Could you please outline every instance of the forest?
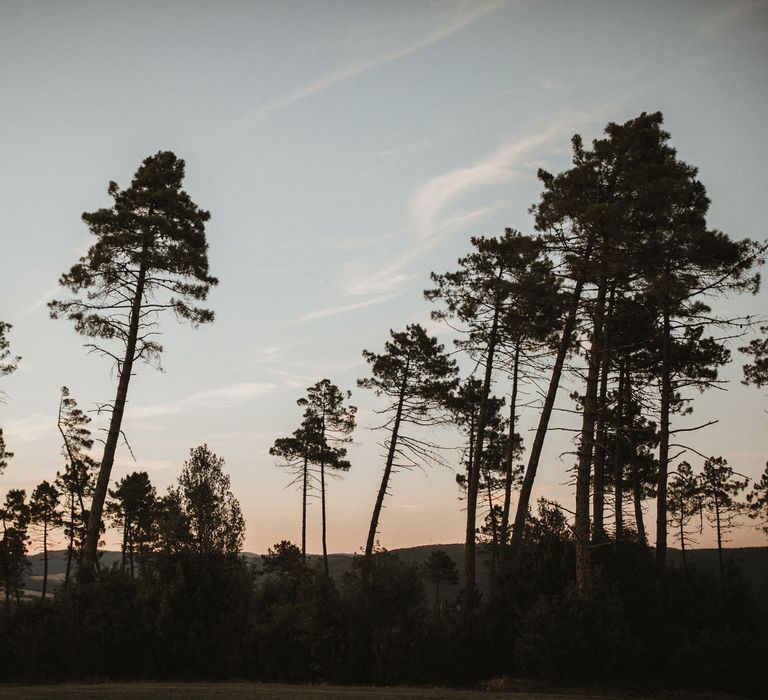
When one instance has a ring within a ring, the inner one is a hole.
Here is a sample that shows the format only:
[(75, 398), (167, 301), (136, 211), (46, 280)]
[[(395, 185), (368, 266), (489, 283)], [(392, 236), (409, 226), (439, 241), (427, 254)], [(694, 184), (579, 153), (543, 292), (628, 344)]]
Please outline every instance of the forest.
[[(60, 291), (49, 305), (51, 319), (70, 321), (89, 351), (114, 363), (114, 399), (98, 409), (109, 417), (103, 440), (97, 440), (89, 416), (66, 386), (61, 388), (57, 425), (61, 440), (61, 469), (30, 491), (10, 489), (1, 507), (0, 574), (2, 581), (0, 680), (30, 682), (88, 679), (224, 679), (361, 684), (438, 683), (463, 686), (498, 677), (538, 679), (561, 685), (601, 685), (650, 691), (676, 688), (758, 695), (768, 686), (764, 657), (768, 642), (768, 601), (757, 597), (723, 551), (735, 527), (768, 528), (768, 463), (759, 481), (739, 474), (723, 456), (699, 453), (694, 436), (710, 424), (683, 424), (701, 393), (722, 388), (721, 369), (741, 355), (744, 382), (758, 391), (768, 386), (768, 317), (720, 313), (717, 301), (757, 293), (768, 243), (734, 238), (706, 223), (710, 200), (696, 168), (679, 159), (658, 111), (608, 126), (590, 145), (573, 135), (571, 168), (555, 174), (539, 169), (540, 199), (530, 207), (535, 230), (473, 237), (453, 270), (433, 272), (424, 296), (433, 320), (450, 326), (458, 338), (447, 347), (421, 323), (382, 332), (382, 346), (361, 350), (369, 371), (355, 387), (378, 398), (382, 454), (367, 537), (346, 573), (332, 577), (326, 534), (326, 491), (329, 480), (349, 469), (348, 449), (358, 421), (350, 390), (322, 377), (297, 400), (297, 420), (271, 445), (270, 454), (300, 498), (301, 541), (276, 541), (256, 568), (242, 554), (246, 523), (223, 460), (204, 443), (191, 447), (174, 485), (159, 494), (146, 470), (114, 480), (115, 453), (130, 447), (121, 428), (133, 375), (160, 361), (163, 317), (173, 316), (196, 327), (215, 321), (205, 301), (218, 280), (209, 269), (206, 224), (210, 216), (182, 189), (186, 163), (169, 150), (145, 158), (126, 189), (109, 182), (110, 207), (83, 214), (92, 247), (60, 277)], [(422, 565), (411, 564), (378, 545), (381, 522), (398, 471), (447, 464), (435, 428), (455, 429), (464, 446), (453, 464), (466, 530), (460, 563), (436, 548)], [(566, 375), (578, 379), (568, 407), (578, 424), (566, 474), (574, 498), (566, 504), (534, 496), (536, 479)], [(717, 570), (704, 572), (692, 559), (690, 548), (706, 523), (717, 536)], [(322, 554), (311, 558), (307, 543), (307, 507), (316, 497), (321, 507)], [(24, 595), (32, 542), (43, 552), (43, 580), (39, 598)], [(0, 377), (19, 366), (10, 323), (0, 323)], [(66, 542), (64, 577), (49, 581), (48, 562), (53, 532)], [(120, 560), (106, 566), (100, 551), (107, 527), (121, 534)], [(538, 420), (530, 438), (517, 431), (524, 411)], [(14, 459), (0, 429), (0, 472)], [(522, 386), (537, 386), (539, 401), (522, 400)]]

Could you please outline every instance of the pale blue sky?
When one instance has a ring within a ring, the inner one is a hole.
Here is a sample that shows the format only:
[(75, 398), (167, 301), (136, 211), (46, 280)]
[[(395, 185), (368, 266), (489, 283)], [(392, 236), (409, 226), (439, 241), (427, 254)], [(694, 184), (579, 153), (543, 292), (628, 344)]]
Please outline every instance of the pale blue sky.
[[(736, 237), (766, 238), (768, 139), (768, 2), (733, 2), (58, 2), (0, 1), (0, 6), (0, 196), (3, 266), (0, 318), (13, 323), (12, 348), (24, 358), (18, 373), (2, 381), (9, 400), (0, 407), (0, 422), (15, 456), (2, 479), (4, 491), (50, 479), (61, 463), (55, 420), (60, 385), (66, 384), (86, 409), (113, 397), (114, 378), (106, 361), (87, 355), (69, 323), (48, 321), (46, 306), (59, 276), (85, 251), (90, 237), (79, 215), (108, 204), (107, 182), (126, 185), (143, 157), (168, 148), (187, 161), (186, 190), (213, 215), (208, 228), (211, 269), (222, 281), (210, 298), (217, 322), (196, 331), (164, 319), (165, 374), (142, 366), (132, 383), (125, 427), (138, 461), (121, 452), (113, 477), (146, 468), (161, 491), (175, 479), (189, 448), (205, 441), (226, 460), (248, 523), (247, 549), (263, 551), (278, 539), (299, 537), (300, 500), (266, 452), (275, 437), (292, 432), (301, 416), (294, 402), (307, 386), (326, 376), (353, 393), (361, 415), (349, 475), (329, 487), (329, 546), (334, 551), (355, 551), (363, 542), (380, 474), (373, 397), (353, 388), (366, 371), (360, 351), (381, 349), (389, 329), (428, 319), (430, 306), (421, 299), (430, 271), (452, 270), (473, 234), (498, 234), (507, 226), (531, 231), (528, 208), (538, 197), (537, 167), (568, 168), (570, 135), (597, 138), (605, 124), (660, 109), (681, 158), (696, 166), (713, 202), (709, 222)], [(463, 515), (451, 470), (396, 475), (381, 526), (381, 543), (387, 547), (462, 539)], [(729, 391), (697, 399), (695, 421), (719, 417), (721, 423), (692, 438), (700, 452), (725, 455), (738, 470), (756, 477), (768, 456), (764, 393), (739, 386), (741, 358), (736, 356)], [(536, 493), (571, 502), (564, 474), (571, 458), (557, 459), (570, 446), (562, 433), (548, 445)], [(738, 303), (747, 312), (766, 313), (768, 293)], [(310, 549), (319, 550), (318, 508), (312, 508)], [(762, 535), (745, 529), (737, 541), (760, 543)], [(529, 428), (537, 417), (530, 412), (521, 425)]]

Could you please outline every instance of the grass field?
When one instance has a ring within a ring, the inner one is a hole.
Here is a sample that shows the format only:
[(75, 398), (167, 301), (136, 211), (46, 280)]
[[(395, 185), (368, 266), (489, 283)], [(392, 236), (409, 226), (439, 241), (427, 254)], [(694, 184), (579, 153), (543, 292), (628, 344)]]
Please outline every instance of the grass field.
[(358, 700), (537, 700), (587, 700), (600, 697), (607, 698), (611, 696), (538, 694), (499, 692), (488, 692), (476, 690), (451, 690), (439, 688), (415, 688), (393, 687), (386, 688), (291, 685), (243, 683), (142, 683), (128, 684), (107, 683), (83, 685), (0, 686), (0, 700), (66, 700), (70, 699), (145, 700), (152, 698), (166, 698), (190, 700), (228, 699), (237, 700)]

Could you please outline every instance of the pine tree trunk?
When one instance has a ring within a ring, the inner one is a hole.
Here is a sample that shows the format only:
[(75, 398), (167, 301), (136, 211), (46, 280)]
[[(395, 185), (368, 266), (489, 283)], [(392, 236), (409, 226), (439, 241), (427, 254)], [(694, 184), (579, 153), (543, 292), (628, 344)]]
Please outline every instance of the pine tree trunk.
[[(534, 482), (555, 401), (559, 387), (561, 377), (566, 356), (571, 346), (572, 337), (576, 322), (584, 282), (583, 274), (576, 282), (573, 292), (567, 318), (564, 325), (553, 368), (547, 393), (545, 399), (520, 492), (511, 537), (511, 548), (513, 556), (518, 552), (523, 536)], [(589, 259), (591, 253), (587, 252), (585, 259)]]
[(309, 457), (308, 452), (308, 445), (305, 443), (305, 451), (303, 461), (303, 473), (302, 496), (302, 528), (301, 535), (302, 561), (306, 564), (306, 545), (307, 523), (307, 509), (308, 487), (308, 461)]
[(123, 540), (121, 550), (121, 565), (120, 569), (122, 573), (125, 571), (126, 563), (128, 552), (129, 521), (127, 515), (124, 519), (123, 528)]
[(497, 524), (494, 509), (490, 470), (486, 470), (486, 486), (490, 520), (492, 531), (492, 541), (493, 545), (491, 566), (492, 568), (491, 572), (492, 576), (491, 579), (493, 585), (495, 578), (495, 566), (498, 558), (499, 544), (499, 537)]
[(376, 535), (384, 498), (386, 494), (396, 452), (398, 438), (410, 369), (410, 360), (407, 360), (400, 388), (400, 392), (384, 471), (371, 518), (364, 556), (368, 558), (372, 555), (375, 544)]
[(111, 416), (109, 428), (89, 516), (83, 547), (83, 554), (79, 574), (84, 581), (92, 579), (96, 568), (97, 560), (97, 552), (101, 526), (103, 509), (120, 434), (122, 422), (136, 349), (142, 302), (146, 277), (146, 269), (143, 262), (138, 274), (135, 294), (132, 303), (128, 334), (124, 358), (119, 370), (119, 381)]
[(593, 326), (588, 357), (588, 370), (584, 400), (581, 432), (576, 475), (576, 500), (574, 526), (574, 531), (576, 554), (576, 582), (579, 592), (583, 594), (589, 585), (591, 574), (589, 549), (590, 539), (590, 479), (594, 446), (595, 428), (598, 411), (598, 385), (602, 344), (603, 319), (606, 289), (605, 280), (600, 279), (595, 304)]
[(129, 556), (129, 580), (132, 582), (134, 579), (134, 531), (132, 530), (129, 536), (128, 546)]
[(512, 381), (512, 389), (510, 403), (510, 421), (509, 436), (505, 461), (505, 487), (501, 527), (501, 534), (506, 544), (509, 540), (509, 519), (511, 504), (512, 481), (514, 464), (516, 409), (518, 386), (519, 360), (521, 341), (519, 338), (515, 347)]
[(679, 521), (679, 530), (680, 534), (681, 550), (683, 565), (684, 573), (687, 569), (686, 552), (684, 527), (683, 518), (683, 508), (685, 507), (682, 502), (680, 505), (680, 511), (681, 513)]
[(324, 572), (327, 578), (329, 575), (329, 571), (327, 547), (326, 505), (325, 476), (325, 461), (323, 456), (320, 463), (321, 483), (321, 508), (322, 530), (322, 542), (323, 562)]
[(48, 568), (48, 524), (47, 520), (43, 520), (43, 548), (44, 562), (43, 585), (41, 599), (45, 600), (47, 592)]
[(659, 459), (657, 489), (656, 547), (656, 558), (659, 568), (664, 568), (666, 563), (667, 547), (667, 488), (669, 453), (670, 404), (672, 391), (671, 382), (670, 353), (670, 344), (671, 336), (669, 307), (665, 306), (663, 314), (662, 362), (661, 373), (661, 391)]
[(74, 494), (70, 491), (70, 526), (69, 539), (67, 549), (67, 557), (64, 582), (69, 580), (71, 573), (71, 567), (74, 551), (75, 519), (75, 513)]
[(724, 574), (724, 567), (722, 541), (721, 528), (720, 506), (719, 499), (715, 495), (716, 530), (717, 538), (718, 555), (720, 579), (722, 581)]
[(642, 507), (642, 486), (637, 465), (637, 447), (634, 432), (632, 432), (630, 442), (630, 469), (632, 481), (632, 485), (634, 512), (636, 529), (638, 534), (638, 539), (643, 543), (647, 543)]
[(605, 508), (605, 470), (607, 457), (606, 450), (606, 428), (607, 392), (610, 364), (610, 327), (614, 298), (614, 290), (612, 287), (599, 355), (600, 359), (600, 374), (595, 435), (594, 458), (593, 519), (593, 539), (598, 542), (605, 540), (604, 512)]
[(465, 612), (474, 606), (476, 590), (476, 516), (479, 485), (480, 467), (482, 456), (485, 427), (487, 423), (487, 412), (495, 349), (497, 340), (498, 324), (500, 309), (500, 301), (497, 297), (495, 301), (494, 313), (488, 340), (486, 362), (475, 443), (473, 450), (473, 458), (470, 468), (467, 489), (467, 513), (465, 539), (465, 569), (464, 574), (465, 594)]
[(614, 462), (613, 466), (614, 490), (615, 528), (615, 538), (617, 542), (621, 539), (623, 531), (623, 481), (624, 477), (621, 450), (621, 442), (623, 422), (623, 413), (625, 397), (625, 373), (623, 364), (619, 370), (619, 384), (617, 392), (617, 402), (614, 435)]

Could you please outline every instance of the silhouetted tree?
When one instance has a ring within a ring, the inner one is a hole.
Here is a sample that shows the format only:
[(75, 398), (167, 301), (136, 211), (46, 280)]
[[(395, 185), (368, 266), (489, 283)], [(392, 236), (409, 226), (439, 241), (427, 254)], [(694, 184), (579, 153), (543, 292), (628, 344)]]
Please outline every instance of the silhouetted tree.
[(442, 611), (442, 602), (440, 596), (440, 590), (441, 584), (456, 584), (459, 580), (458, 570), (456, 565), (452, 558), (443, 550), (438, 549), (433, 551), (423, 566), (423, 570), (425, 578), (435, 585), (435, 610)]
[(680, 544), (684, 567), (687, 563), (686, 556), (686, 546), (690, 540), (686, 527), (691, 518), (702, 511), (702, 496), (699, 480), (693, 472), (691, 465), (683, 460), (677, 467), (668, 487), (668, 508), (674, 528), (675, 536)]
[(721, 457), (711, 457), (705, 461), (703, 472), (700, 476), (700, 484), (703, 506), (710, 514), (710, 523), (716, 530), (719, 565), (721, 579), (724, 573), (723, 550), (724, 535), (734, 526), (734, 519), (742, 510), (742, 505), (735, 499), (746, 487), (748, 483), (748, 478), (738, 479), (732, 468), (728, 466), (727, 461)]
[[(12, 356), (9, 347), (9, 342), (7, 336), (8, 331), (12, 328), (11, 324), (0, 321), (0, 377), (10, 374), (15, 371), (21, 358), (17, 356)], [(7, 465), (9, 459), (13, 457), (13, 453), (7, 451), (2, 428), (0, 428), (0, 475)], [(5, 396), (4, 392), (0, 391), (0, 401)]]
[(43, 547), (43, 556), (44, 568), (43, 575), (42, 600), (46, 598), (48, 578), (48, 545), (51, 530), (60, 527), (63, 521), (61, 512), (59, 511), (60, 499), (60, 493), (55, 487), (47, 481), (43, 481), (33, 490), (29, 505), (31, 523), (42, 528), (41, 538)]
[(121, 570), (124, 570), (127, 562), (129, 567), (129, 580), (134, 579), (134, 555), (137, 548), (140, 554), (145, 552), (153, 540), (156, 508), (156, 492), (146, 472), (133, 472), (117, 483), (115, 489), (108, 492), (111, 499), (107, 504), (107, 513), (123, 532)]
[(749, 517), (753, 519), (758, 520), (764, 532), (768, 535), (768, 463), (766, 463), (766, 467), (759, 481), (755, 481), (751, 492), (746, 496), (748, 513)]
[(267, 549), (267, 555), (262, 555), (263, 567), (264, 572), (268, 574), (275, 573), (296, 577), (304, 570), (305, 564), (305, 556), (297, 546), (289, 541), (284, 540)]
[[(135, 360), (158, 360), (163, 348), (157, 341), (157, 317), (162, 310), (172, 310), (178, 318), (188, 320), (194, 325), (213, 321), (213, 312), (193, 304), (205, 300), (216, 279), (209, 274), (205, 225), (210, 213), (199, 208), (181, 188), (185, 163), (169, 151), (161, 151), (143, 161), (127, 190), (119, 190), (116, 182), (110, 182), (108, 191), (114, 202), (112, 207), (83, 214), (83, 219), (97, 239), (84, 257), (60, 278), (60, 284), (78, 296), (63, 301), (55, 300), (49, 303), (52, 318), (64, 317), (74, 322), (76, 332), (96, 340), (87, 346), (113, 359), (117, 366), (118, 384), (98, 478), (89, 515), (81, 573), (88, 577), (94, 570), (103, 509), (120, 434), (129, 383)], [(119, 349), (111, 350), (99, 341), (116, 341)]]
[[(300, 427), (289, 437), (278, 438), (269, 451), (270, 455), (278, 457), (282, 460), (278, 465), (287, 470), (293, 477), (290, 486), (300, 484), (302, 495), (301, 542), (302, 559), (306, 562), (307, 514), (308, 497), (317, 483), (312, 466), (321, 462), (322, 450), (319, 419), (313, 411), (308, 409), (305, 413)], [(303, 405), (302, 398), (298, 402)]]
[(190, 458), (185, 462), (176, 488), (172, 490), (188, 529), (189, 545), (192, 551), (201, 554), (238, 554), (243, 544), (245, 525), (239, 502), (231, 492), (229, 476), (223, 472), (224, 460), (216, 455), (205, 444), (190, 450)]
[(386, 396), (390, 403), (379, 412), (386, 416), (386, 422), (380, 427), (390, 432), (384, 443), (387, 453), (381, 482), (373, 509), (365, 550), (366, 559), (372, 555), (384, 499), (394, 470), (430, 463), (434, 458), (435, 446), (421, 438), (404, 432), (404, 428), (423, 427), (437, 424), (442, 421), (441, 413), (456, 382), (455, 378), (457, 370), (454, 362), (444, 353), (444, 348), (418, 324), (411, 324), (402, 332), (390, 331), (391, 340), (385, 342), (385, 351), (381, 356), (366, 350), (362, 354), (371, 367), (372, 377), (358, 380), (359, 387), (373, 390), (378, 396)]
[(343, 392), (326, 378), (307, 389), (307, 397), (300, 399), (297, 403), (305, 408), (305, 419), (316, 426), (315, 445), (312, 451), (320, 472), (323, 565), (326, 576), (329, 576), (327, 545), (326, 487), (325, 477), (327, 468), (337, 473), (349, 470), (350, 462), (345, 459), (347, 450), (342, 445), (351, 441), (351, 434), (355, 426), (356, 406), (344, 406), (344, 401), (351, 397), (350, 391)]
[(63, 441), (62, 452), (65, 462), (64, 472), (57, 472), (56, 485), (65, 497), (63, 522), (64, 532), (67, 542), (67, 560), (65, 572), (65, 581), (69, 581), (75, 552), (80, 560), (88, 515), (85, 500), (92, 495), (95, 482), (95, 472), (97, 465), (87, 452), (94, 446), (88, 426), (92, 420), (77, 405), (76, 400), (71, 396), (68, 387), (62, 386), (57, 423)]
[(5, 502), (0, 510), (0, 519), (3, 525), (3, 536), (0, 542), (0, 566), (4, 583), (6, 604), (14, 597), (18, 602), (23, 591), (24, 576), (28, 565), (26, 557), (28, 541), (28, 529), (30, 521), (30, 509), (26, 499), (26, 492), (21, 489), (12, 489), (7, 493)]
[(466, 609), (471, 605), (475, 594), (475, 549), (477, 506), (480, 475), (480, 465), (489, 413), (488, 403), (497, 349), (505, 340), (505, 318), (510, 309), (515, 309), (523, 298), (528, 298), (531, 275), (540, 278), (539, 270), (549, 271), (549, 261), (542, 258), (542, 246), (538, 240), (508, 228), (500, 238), (471, 238), (476, 251), (458, 260), (459, 270), (441, 275), (431, 274), (435, 288), (425, 291), (425, 297), (431, 301), (441, 301), (445, 308), (431, 312), (434, 319), (458, 319), (465, 327), (466, 339), (458, 342), (483, 368), (483, 378), (473, 454), (467, 486), (467, 510), (465, 540), (465, 562), (464, 566)]
[(753, 363), (743, 366), (744, 378), (743, 382), (746, 384), (753, 384), (758, 387), (763, 387), (768, 386), (768, 326), (762, 326), (761, 330), (765, 337), (751, 340), (747, 346), (739, 348), (740, 351), (753, 357)]

